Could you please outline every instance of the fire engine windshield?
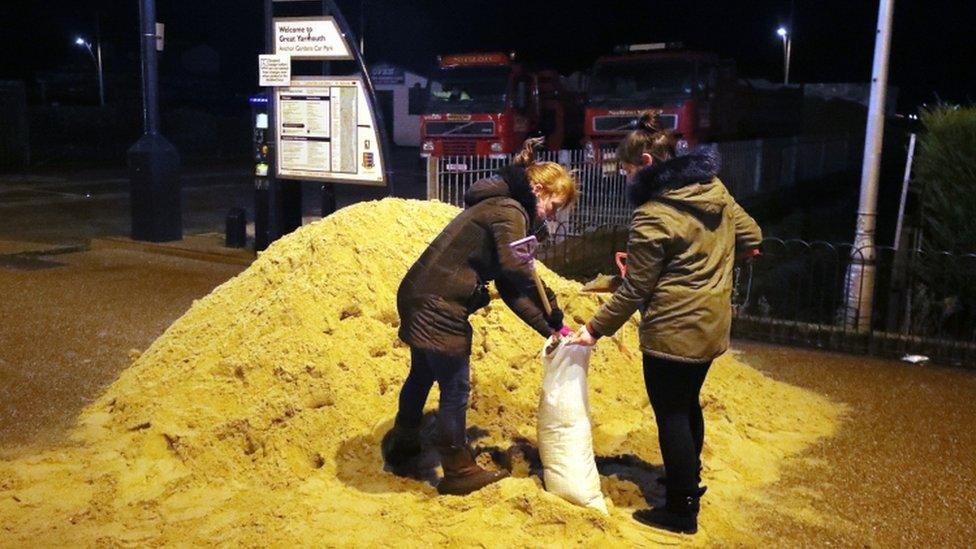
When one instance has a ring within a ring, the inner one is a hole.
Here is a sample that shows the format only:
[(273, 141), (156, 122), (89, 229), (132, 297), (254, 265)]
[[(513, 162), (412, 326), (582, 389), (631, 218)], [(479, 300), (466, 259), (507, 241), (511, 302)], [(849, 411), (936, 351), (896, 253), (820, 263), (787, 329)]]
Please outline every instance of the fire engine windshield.
[(686, 95), (692, 92), (694, 73), (694, 65), (688, 61), (674, 60), (659, 60), (661, 61), (605, 63), (596, 66), (591, 79), (590, 88), (590, 97), (592, 101), (639, 100), (657, 99), (663, 96)]
[(461, 67), (441, 70), (432, 77), (434, 81), (427, 111), (431, 113), (496, 111), (504, 108), (509, 77), (510, 69), (506, 67)]

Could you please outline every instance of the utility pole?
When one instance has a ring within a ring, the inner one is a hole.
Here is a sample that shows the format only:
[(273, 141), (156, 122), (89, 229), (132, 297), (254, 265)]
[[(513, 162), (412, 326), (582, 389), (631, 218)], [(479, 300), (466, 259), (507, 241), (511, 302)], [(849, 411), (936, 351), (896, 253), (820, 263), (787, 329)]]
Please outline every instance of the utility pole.
[(135, 240), (162, 242), (182, 239), (181, 193), (179, 173), (179, 153), (160, 133), (156, 23), (155, 0), (140, 0), (140, 17), (144, 135), (128, 150), (132, 223), (131, 237)]
[(875, 232), (876, 224), (879, 176), (884, 130), (887, 83), (894, 0), (880, 0), (872, 74), (872, 78), (863, 163), (859, 205), (851, 264), (848, 270), (846, 320), (860, 331), (868, 331), (871, 325), (876, 264)]

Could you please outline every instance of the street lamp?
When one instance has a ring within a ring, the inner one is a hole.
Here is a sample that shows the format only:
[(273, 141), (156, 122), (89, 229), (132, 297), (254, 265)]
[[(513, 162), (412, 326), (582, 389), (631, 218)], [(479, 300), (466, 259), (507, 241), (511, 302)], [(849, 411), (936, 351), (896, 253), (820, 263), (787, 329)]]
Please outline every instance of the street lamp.
[(99, 89), (99, 98), (100, 106), (105, 106), (103, 71), (100, 41), (96, 42), (94, 50), (92, 44), (81, 37), (77, 37), (75, 41), (76, 46), (85, 47), (91, 56), (97, 70), (98, 83)]
[(778, 36), (782, 37), (784, 56), (784, 84), (789, 84), (790, 61), (791, 57), (791, 49), (792, 39), (790, 34), (785, 27), (779, 27), (776, 32)]

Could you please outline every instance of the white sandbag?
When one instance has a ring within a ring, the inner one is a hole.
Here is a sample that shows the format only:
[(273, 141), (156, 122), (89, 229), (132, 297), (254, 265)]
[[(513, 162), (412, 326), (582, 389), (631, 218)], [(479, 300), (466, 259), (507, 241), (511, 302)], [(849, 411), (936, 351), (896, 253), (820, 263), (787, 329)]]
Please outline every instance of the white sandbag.
[(561, 343), (548, 357), (543, 349), (544, 376), (538, 414), (537, 432), (540, 455), (544, 469), (544, 481), (547, 490), (573, 503), (607, 513), (594, 456), (587, 393), (587, 371), (592, 348)]

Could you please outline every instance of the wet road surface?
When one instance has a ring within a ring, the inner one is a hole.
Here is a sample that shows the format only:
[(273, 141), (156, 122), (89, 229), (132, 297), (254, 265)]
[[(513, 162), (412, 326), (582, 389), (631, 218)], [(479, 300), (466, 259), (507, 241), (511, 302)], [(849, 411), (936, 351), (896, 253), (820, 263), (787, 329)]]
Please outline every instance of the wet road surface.
[(904, 547), (974, 547), (976, 537), (976, 371), (934, 366), (927, 366), (739, 341), (736, 346), (744, 351), (749, 362), (772, 377), (811, 390), (848, 404), (851, 411), (836, 437), (820, 442), (787, 470), (781, 482), (772, 489), (773, 497), (799, 499), (808, 505), (811, 517), (819, 515), (827, 519), (819, 524), (802, 524), (803, 518), (769, 517), (758, 524), (756, 529), (768, 535), (767, 541), (773, 545)]

